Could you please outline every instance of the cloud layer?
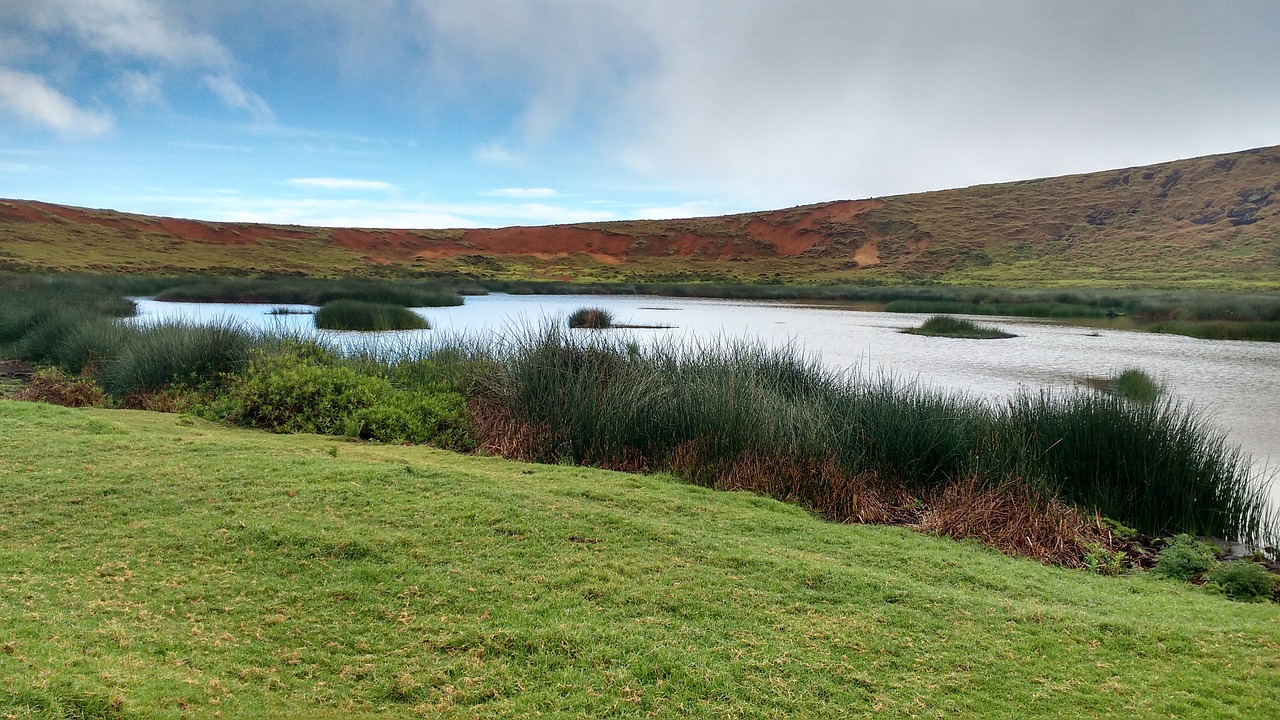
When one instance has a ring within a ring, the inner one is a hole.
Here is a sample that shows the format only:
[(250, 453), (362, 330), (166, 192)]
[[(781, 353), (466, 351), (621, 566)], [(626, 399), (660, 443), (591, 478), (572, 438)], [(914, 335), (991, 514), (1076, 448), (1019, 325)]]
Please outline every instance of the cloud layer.
[[(598, 213), (592, 200), (668, 214), (684, 208), (748, 209), (916, 191), (1124, 166), (1280, 143), (1280, 4), (1270, 0), (1128, 0), (895, 0), (366, 0), (0, 0), (0, 111), (8, 118), (78, 139), (133, 134), (135, 143), (147, 142), (149, 114), (204, 119), (212, 115), (200, 98), (243, 129), (216, 142), (254, 148), (241, 158), (249, 176), (335, 193), (385, 190), (342, 178), (386, 177), (406, 202), (485, 197), (522, 201), (559, 197), (564, 219)], [(376, 143), (392, 141), (414, 153), (373, 152)], [(328, 140), (339, 135), (371, 139), (364, 144)], [(193, 129), (188, 143), (212, 143)]]

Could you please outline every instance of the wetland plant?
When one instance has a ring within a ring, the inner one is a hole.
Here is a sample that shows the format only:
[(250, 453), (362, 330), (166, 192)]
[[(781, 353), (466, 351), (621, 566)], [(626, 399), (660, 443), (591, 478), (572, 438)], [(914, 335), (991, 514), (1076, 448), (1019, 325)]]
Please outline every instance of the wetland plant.
[(613, 326), (613, 316), (607, 309), (594, 308), (581, 308), (572, 313), (568, 319), (569, 328), (598, 329), (607, 329)]
[(944, 337), (970, 339), (1003, 339), (1017, 336), (992, 327), (979, 325), (966, 319), (943, 315), (935, 315), (927, 319), (920, 327), (905, 329), (902, 333), (936, 337)]
[(316, 328), (334, 330), (367, 331), (381, 331), (423, 329), (429, 329), (429, 325), (425, 319), (403, 306), (352, 300), (335, 300), (320, 307), (315, 314)]

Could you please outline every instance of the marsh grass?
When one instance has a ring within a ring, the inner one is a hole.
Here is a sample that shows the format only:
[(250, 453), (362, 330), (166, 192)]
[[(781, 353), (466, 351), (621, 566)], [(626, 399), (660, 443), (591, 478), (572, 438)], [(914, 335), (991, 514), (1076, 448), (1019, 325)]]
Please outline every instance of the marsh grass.
[(345, 299), (331, 301), (318, 309), (315, 314), (315, 326), (321, 329), (357, 331), (383, 331), (417, 329), (429, 329), (429, 323), (419, 315), (403, 306)]
[(830, 374), (811, 358), (750, 344), (655, 349), (642, 355), (595, 336), (579, 337), (552, 328), (520, 339), (498, 362), (478, 396), (477, 426), (483, 443), (506, 455), (544, 462), (569, 462), (621, 469), (671, 469), (704, 486), (747, 489), (802, 502), (841, 521), (896, 513), (884, 508), (976, 476), (987, 483), (1019, 485), (1031, 493), (1099, 512), (1150, 534), (1179, 531), (1258, 541), (1275, 527), (1267, 514), (1264, 490), (1248, 459), (1193, 408), (1170, 401), (1137, 404), (1116, 396), (1085, 392), (1025, 394), (999, 407), (894, 381)]
[(593, 307), (579, 309), (570, 314), (567, 321), (570, 328), (596, 329), (607, 329), (614, 326), (614, 316), (607, 310), (600, 308)]
[(237, 372), (247, 365), (251, 348), (262, 339), (260, 335), (231, 320), (225, 320), (201, 325), (192, 325), (175, 322), (165, 322), (142, 326), (119, 349), (118, 354), (102, 367), (100, 381), (104, 389), (115, 398), (122, 399), (131, 394), (153, 392), (175, 383), (198, 385), (216, 382), (225, 374)]
[(992, 327), (979, 325), (969, 320), (945, 315), (934, 315), (923, 322), (919, 327), (904, 329), (902, 333), (934, 337), (943, 337), (967, 339), (1005, 339), (1017, 336)]
[[(424, 393), (464, 393), (480, 442), (491, 452), (541, 462), (581, 464), (628, 470), (671, 470), (696, 483), (712, 487), (747, 489), (802, 504), (839, 521), (917, 522), (924, 504), (949, 485), (978, 478), (991, 487), (1020, 487), (1043, 509), (1042, 499), (1055, 500), (1119, 520), (1147, 534), (1186, 532), (1259, 543), (1276, 530), (1276, 520), (1267, 516), (1264, 490), (1248, 459), (1194, 409), (1163, 398), (1143, 405), (1118, 396), (1088, 392), (1024, 395), (1000, 406), (887, 378), (831, 373), (814, 357), (750, 342), (691, 343), (648, 348), (597, 333), (571, 333), (560, 326), (513, 333), (493, 341), (443, 341), (421, 348), (335, 350), (317, 342), (310, 346), (322, 365), (341, 364), (353, 374), (387, 383), (399, 399), (342, 431), (369, 438), (375, 427), (402, 427), (412, 417), (462, 416), (462, 407), (417, 403)], [(253, 350), (278, 354), (292, 339), (257, 334), (230, 322), (198, 327), (170, 323), (121, 327), (108, 315), (87, 313), (81, 321), (12, 321), (8, 347), (37, 347), (44, 358), (71, 373), (89, 370), (111, 398), (126, 405), (152, 407), (148, 398), (173, 388), (196, 387), (216, 396), (245, 371)], [(13, 292), (0, 294), (0, 302), (18, 306)]]
[(1085, 385), (1099, 391), (1109, 393), (1137, 403), (1150, 404), (1163, 396), (1165, 392), (1164, 386), (1140, 368), (1129, 368), (1105, 377), (1091, 377), (1084, 380)]
[(1169, 320), (1148, 325), (1147, 330), (1151, 332), (1182, 335), (1201, 339), (1220, 340), (1239, 340), (1273, 342), (1280, 342), (1280, 321), (1271, 320), (1267, 321), (1218, 320), (1214, 321), (1202, 320)]

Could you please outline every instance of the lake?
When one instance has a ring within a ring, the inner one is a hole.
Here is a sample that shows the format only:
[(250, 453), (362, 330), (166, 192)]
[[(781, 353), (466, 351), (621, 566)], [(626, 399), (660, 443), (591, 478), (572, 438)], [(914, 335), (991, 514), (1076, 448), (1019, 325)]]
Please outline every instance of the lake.
[[(927, 315), (870, 312), (839, 306), (782, 302), (636, 296), (554, 296), (493, 294), (467, 297), (464, 306), (415, 309), (430, 322), (433, 330), (390, 333), (399, 341), (430, 338), (437, 335), (506, 332), (567, 317), (574, 310), (588, 306), (609, 309), (617, 323), (672, 326), (668, 329), (604, 331), (629, 336), (644, 344), (749, 338), (814, 354), (832, 369), (888, 374), (929, 386), (996, 400), (1026, 389), (1070, 388), (1089, 376), (1104, 376), (1129, 368), (1140, 368), (1162, 382), (1173, 395), (1204, 410), (1264, 469), (1280, 461), (1280, 343), (1213, 341), (1116, 329), (1089, 327), (1051, 320), (1003, 317), (973, 317), (977, 322), (997, 326), (1019, 336), (1001, 340), (968, 340), (904, 335), (899, 330), (919, 325)], [(268, 315), (273, 307), (312, 310), (310, 306), (164, 303), (139, 298), (139, 321), (182, 318), (204, 322), (223, 317), (239, 319), (254, 327), (315, 332), (311, 315)], [(347, 343), (367, 340), (369, 333), (321, 333)], [(1280, 506), (1280, 483), (1275, 483), (1271, 493)]]

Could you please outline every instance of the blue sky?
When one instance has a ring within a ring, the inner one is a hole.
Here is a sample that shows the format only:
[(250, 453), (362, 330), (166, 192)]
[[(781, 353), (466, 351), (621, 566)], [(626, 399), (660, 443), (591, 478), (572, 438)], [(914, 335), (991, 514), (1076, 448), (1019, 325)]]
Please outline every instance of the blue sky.
[(394, 227), (467, 227), (717, 214), (1106, 169), (1280, 143), (1280, 4), (1271, 0), (1059, 0), (897, 0), (348, 0), (0, 0), (0, 196), (213, 220)]

